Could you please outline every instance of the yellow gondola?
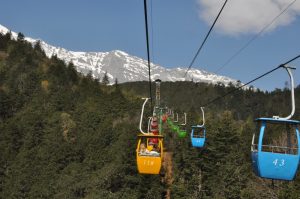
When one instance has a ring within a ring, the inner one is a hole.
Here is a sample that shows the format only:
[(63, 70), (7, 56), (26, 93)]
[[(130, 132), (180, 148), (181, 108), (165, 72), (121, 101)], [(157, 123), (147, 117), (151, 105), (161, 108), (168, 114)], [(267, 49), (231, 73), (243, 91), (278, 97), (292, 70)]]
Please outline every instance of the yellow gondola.
[(136, 151), (136, 155), (138, 171), (141, 174), (159, 174), (162, 165), (163, 153), (163, 138), (165, 138), (161, 135), (145, 134), (142, 134), (138, 135), (138, 142)]

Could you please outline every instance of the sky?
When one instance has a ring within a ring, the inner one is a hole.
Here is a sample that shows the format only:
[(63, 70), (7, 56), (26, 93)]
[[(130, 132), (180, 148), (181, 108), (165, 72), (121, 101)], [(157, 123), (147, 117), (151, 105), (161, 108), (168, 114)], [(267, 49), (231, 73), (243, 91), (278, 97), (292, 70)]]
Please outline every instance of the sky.
[[(91, 51), (104, 52), (114, 50), (122, 50), (129, 54), (147, 59), (143, 0), (53, 0), (49, 1), (31, 0), (22, 1), (12, 0), (0, 0), (1, 4), (0, 11), (0, 24), (16, 32), (21, 32), (26, 36), (43, 40), (52, 45), (61, 47), (74, 51)], [(300, 54), (300, 0), (228, 0), (226, 5), (208, 39), (192, 67), (227, 76), (241, 81), (245, 83)], [(202, 42), (218, 12), (225, 1), (221, 0), (147, 0), (148, 10), (151, 57), (152, 62), (168, 68), (188, 66)], [(273, 90), (277, 88), (283, 88), (289, 79), (287, 74), (282, 68), (252, 84), (263, 90)], [(299, 68), (294, 72), (296, 85), (300, 85), (300, 59), (289, 65)], [(254, 37), (257, 37), (241, 53), (224, 66), (228, 59)], [(291, 2), (295, 2), (288, 9), (269, 26), (268, 26)], [(259, 34), (264, 27), (268, 27), (263, 33)]]

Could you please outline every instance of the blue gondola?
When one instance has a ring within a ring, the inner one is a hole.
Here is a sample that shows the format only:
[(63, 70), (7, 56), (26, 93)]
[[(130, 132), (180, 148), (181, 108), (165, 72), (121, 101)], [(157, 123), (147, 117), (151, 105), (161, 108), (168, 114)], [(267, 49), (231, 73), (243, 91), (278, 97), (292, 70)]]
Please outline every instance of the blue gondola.
[[(261, 123), (260, 131), (258, 141), (258, 145), (254, 144), (254, 138), (252, 145), (252, 163), (255, 174), (259, 176), (264, 178), (286, 180), (293, 180), (295, 176), (297, 171), (300, 158), (299, 130), (297, 126), (300, 122), (295, 120), (274, 119), (270, 118), (259, 118), (255, 120)], [(275, 123), (283, 125), (290, 125), (295, 126), (295, 131), (296, 137), (298, 142), (297, 147), (292, 149), (286, 146), (282, 153), (275, 152), (271, 152), (277, 146), (267, 146), (272, 149), (271, 151), (263, 151), (263, 140), (266, 127)], [(288, 151), (291, 149), (292, 152)]]
[(191, 134), (191, 138), (192, 146), (195, 147), (200, 148), (204, 147), (206, 138), (206, 130), (204, 126), (192, 126)]
[(191, 138), (192, 146), (195, 147), (200, 148), (204, 147), (206, 139), (206, 129), (204, 125), (205, 122), (204, 111), (202, 106), (201, 109), (203, 118), (203, 122), (202, 125), (198, 125), (192, 126), (191, 134)]
[[(253, 135), (251, 151), (252, 163), (253, 169), (255, 174), (260, 177), (264, 178), (280, 180), (293, 180), (296, 175), (300, 159), (300, 152), (299, 133), (298, 124), (300, 124), (300, 121), (294, 120), (289, 120), (293, 115), (295, 111), (294, 90), (294, 83), (292, 74), (289, 67), (283, 66), (287, 71), (290, 77), (291, 81), (292, 112), (289, 116), (285, 118), (281, 118), (277, 116), (273, 116), (273, 118), (259, 118), (255, 120), (260, 125), (260, 129), (258, 139), (258, 144), (255, 143), (255, 134)], [(287, 146), (281, 147), (283, 146), (264, 145), (263, 143), (265, 135), (266, 128), (276, 124), (285, 127), (289, 136), (287, 136)], [(291, 135), (296, 139), (293, 147), (291, 144)]]

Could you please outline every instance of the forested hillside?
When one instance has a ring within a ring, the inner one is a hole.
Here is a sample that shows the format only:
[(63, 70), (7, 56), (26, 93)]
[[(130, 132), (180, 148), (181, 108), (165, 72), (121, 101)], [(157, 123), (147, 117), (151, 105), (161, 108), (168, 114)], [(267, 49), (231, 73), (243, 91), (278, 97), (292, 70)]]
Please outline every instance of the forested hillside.
[[(143, 101), (139, 98), (148, 96), (146, 82), (129, 83), (110, 86), (76, 72), (72, 64), (67, 65), (56, 57), (47, 58), (38, 43), (34, 46), (24, 41), (24, 36), (20, 33), (17, 41), (11, 40), (9, 35), (0, 35), (0, 198), (164, 198), (169, 189), (171, 198), (300, 198), (300, 175), (292, 182), (273, 181), (260, 179), (253, 174), (251, 166), (250, 149), (252, 134), (255, 130), (254, 118), (258, 116), (287, 115), (290, 110), (290, 92), (286, 89), (267, 93), (259, 91), (241, 90), (218, 101), (205, 108), (207, 125), (207, 144), (203, 150), (191, 148), (189, 137), (180, 139), (165, 126), (165, 143), (166, 151), (170, 152), (172, 164), (172, 183), (166, 183), (164, 176), (138, 175), (135, 158), (136, 139), (140, 109)], [(199, 123), (201, 105), (216, 97), (225, 93), (232, 88), (219, 85), (215, 86), (202, 83), (184, 82), (165, 82), (161, 87), (163, 102), (180, 113), (188, 112), (188, 125)], [(300, 86), (296, 91), (296, 101), (299, 105), (294, 118), (299, 119)], [(151, 112), (148, 106), (147, 114)]]
[(141, 100), (126, 99), (117, 87), (109, 88), (88, 76), (84, 77), (77, 73), (72, 64), (66, 65), (55, 57), (48, 59), (37, 45), (33, 47), (22, 40), (21, 34), (17, 41), (10, 40), (9, 35), (0, 35), (0, 109), (1, 113), (0, 124), (0, 198), (117, 198), (143, 198), (147, 195), (161, 196), (162, 188), (158, 183), (160, 178), (156, 176), (150, 177), (137, 175), (135, 160), (135, 140)]
[[(165, 105), (179, 112), (186, 112), (188, 113), (194, 110), (201, 113), (200, 108), (201, 106), (205, 106), (206, 112), (213, 114), (219, 114), (226, 110), (230, 110), (236, 120), (245, 120), (249, 117), (271, 117), (274, 115), (289, 115), (291, 111), (291, 100), (290, 98), (291, 94), (289, 88), (280, 89), (276, 89), (271, 92), (265, 92), (255, 89), (251, 86), (247, 89), (243, 90), (241, 89), (221, 99), (211, 102), (215, 99), (236, 88), (232, 86), (226, 87), (221, 84), (217, 85), (201, 83), (187, 82), (164, 82), (160, 85), (162, 90), (161, 97)], [(149, 96), (149, 87), (147, 82), (136, 82), (134, 83), (125, 83), (120, 86), (128, 93), (135, 93), (140, 96)], [(295, 89), (296, 107), (300, 107), (300, 85)], [(300, 115), (300, 108), (296, 109), (295, 118), (299, 119)], [(155, 85), (153, 84), (153, 89), (152, 93), (154, 94)], [(284, 69), (281, 69), (283, 73), (286, 73)], [(250, 79), (254, 77), (249, 77)]]

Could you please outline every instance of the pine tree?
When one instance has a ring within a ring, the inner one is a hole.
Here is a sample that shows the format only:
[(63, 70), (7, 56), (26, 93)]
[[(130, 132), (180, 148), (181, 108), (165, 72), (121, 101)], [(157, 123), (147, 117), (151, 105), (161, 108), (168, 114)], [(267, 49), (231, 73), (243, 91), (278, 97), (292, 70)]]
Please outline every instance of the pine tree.
[(25, 37), (23, 33), (19, 32), (17, 37), (17, 41), (19, 41), (23, 42)]
[(110, 83), (109, 80), (107, 73), (107, 71), (106, 71), (103, 78), (102, 79), (102, 84), (107, 85)]
[(116, 77), (115, 82), (115, 86), (117, 89), (118, 85), (118, 79)]

